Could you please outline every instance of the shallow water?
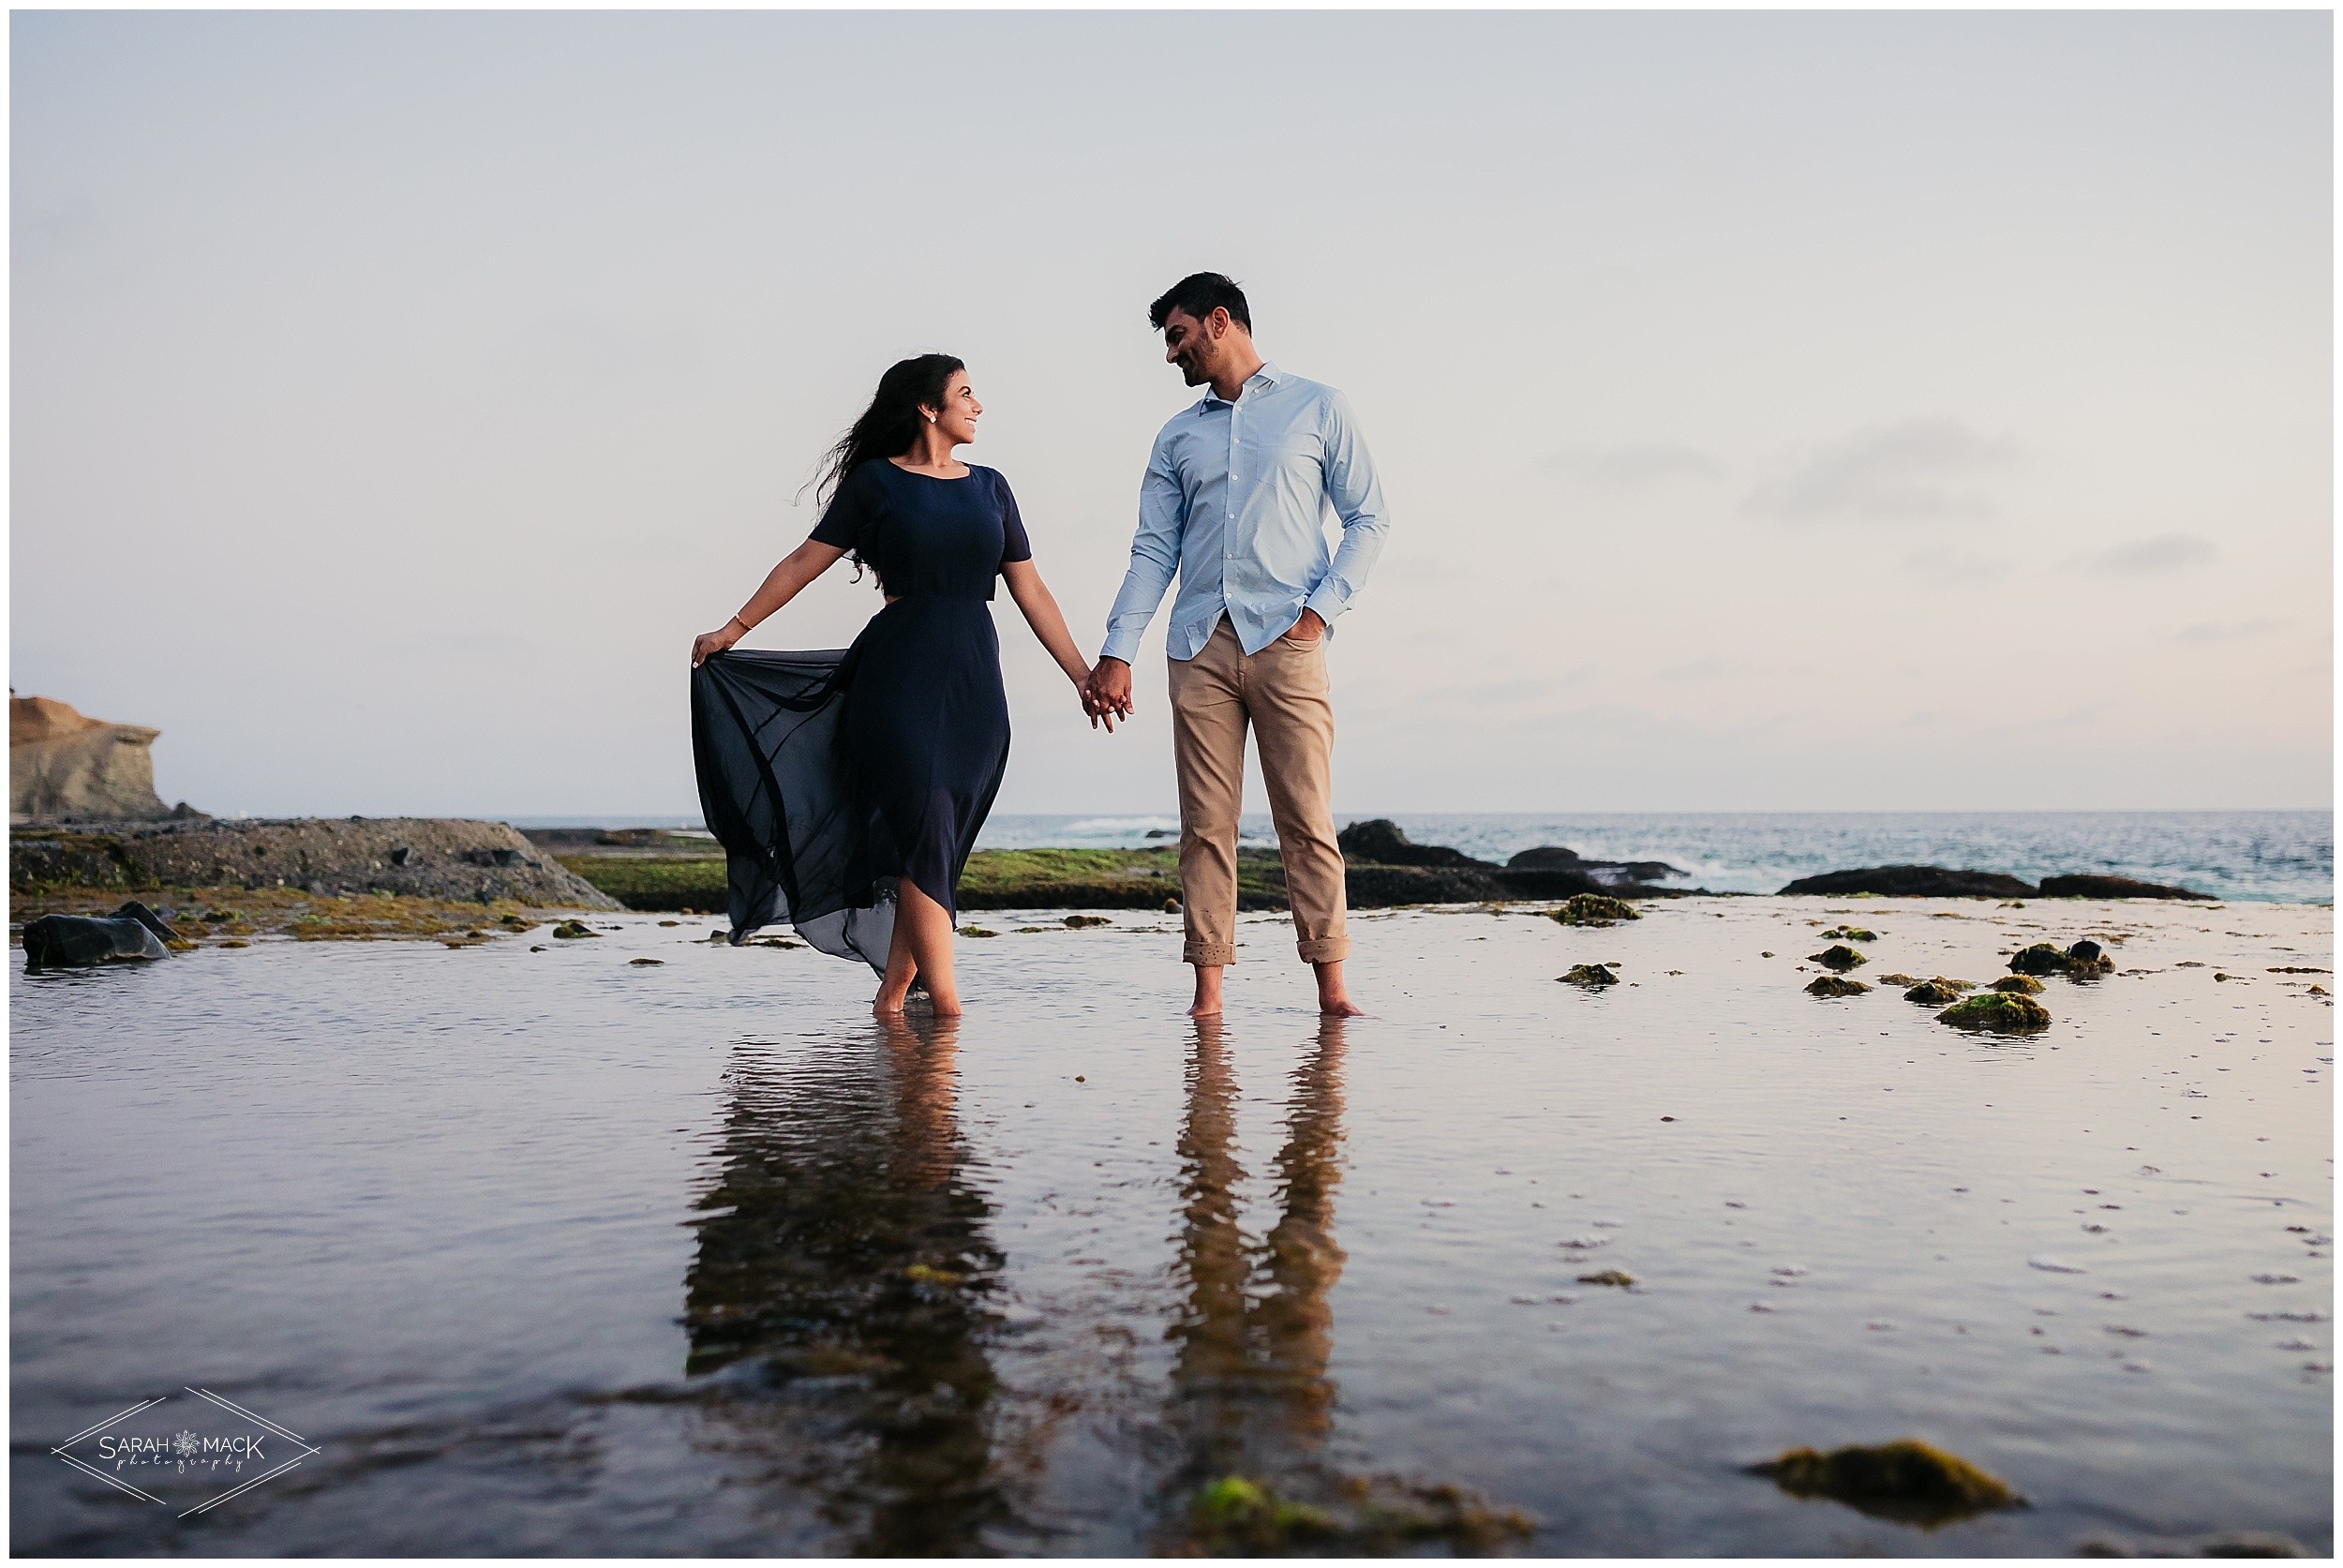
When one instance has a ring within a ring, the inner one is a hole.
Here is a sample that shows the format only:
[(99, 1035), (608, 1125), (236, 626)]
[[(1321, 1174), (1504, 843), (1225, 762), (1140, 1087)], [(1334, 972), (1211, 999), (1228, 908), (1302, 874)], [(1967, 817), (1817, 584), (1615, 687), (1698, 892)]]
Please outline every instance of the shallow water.
[[(1177, 934), (1124, 914), (1112, 925), (963, 941), (964, 1024), (890, 1034), (858, 1018), (869, 978), (812, 951), (693, 945), (704, 932), (617, 916), (598, 941), (215, 948), (142, 969), (13, 979), (13, 1548), (29, 1553), (1137, 1552), (1177, 1545), (1196, 1485), (1239, 1471), (1307, 1498), (1364, 1476), (1469, 1487), (1535, 1520), (1531, 1553), (2064, 1555), (2088, 1536), (2148, 1545), (2251, 1529), (2331, 1549), (2331, 1011), (2274, 964), (2333, 968), (2329, 909), (1683, 900), (1606, 931), (1515, 914), (1400, 911), (1357, 919), (1356, 981), (1375, 1018), (1321, 1025), (1278, 918), (1251, 920), (1223, 1025), (1181, 1020)], [(298, 1433), (317, 1455), (205, 1513), (139, 1501), (58, 1461), (49, 1448), (142, 1398), (207, 1389)], [(1868, 970), (1990, 978), (2012, 939), (2112, 937), (2127, 976), (2050, 986), (2051, 1031), (2015, 1041), (1957, 1035), (1888, 988), (1841, 1002), (1802, 995), (1822, 927), (1851, 915), (1878, 932)], [(2007, 1479), (2033, 1505), (1928, 1530), (1786, 1495), (1739, 1468), (1783, 1449), (1906, 1437), (1933, 1440)], [(1571, 963), (1610, 960), (1628, 983), (1594, 995), (1554, 981)], [(1604, 1266), (1633, 1274), (1632, 1291), (1576, 1282)]]

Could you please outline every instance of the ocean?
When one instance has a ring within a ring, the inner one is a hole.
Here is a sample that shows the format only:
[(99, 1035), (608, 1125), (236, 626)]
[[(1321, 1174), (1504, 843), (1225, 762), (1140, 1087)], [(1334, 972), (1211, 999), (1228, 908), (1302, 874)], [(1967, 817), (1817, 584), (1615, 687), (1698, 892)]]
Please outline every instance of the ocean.
[[(2008, 874), (2032, 881), (2050, 874), (2093, 873), (2175, 884), (2230, 900), (2331, 903), (2334, 896), (2334, 817), (2330, 811), (1963, 813), (1337, 814), (1342, 824), (1387, 814), (1418, 844), (1445, 844), (1493, 861), (1539, 844), (1565, 845), (1592, 859), (1663, 859), (1688, 874), (1680, 885), (1721, 892), (1772, 893), (1795, 878), (1837, 870), (1892, 864), (1931, 864)], [(1169, 814), (994, 814), (979, 837), (977, 848), (1145, 847), (1176, 840), (1178, 818)], [(512, 817), (516, 828), (575, 826), (700, 828), (696, 812), (660, 817)], [(1266, 813), (1241, 821), (1244, 843), (1274, 847), (1275, 832)]]
[[(2178, 885), (2233, 900), (2332, 903), (2334, 889), (2334, 815), (2323, 811), (2251, 812), (1586, 814), (1389, 814), (1415, 843), (1448, 845), (1493, 861), (1540, 844), (1565, 845), (1592, 859), (1662, 859), (1686, 872), (1685, 884), (1722, 892), (1771, 893), (1797, 877), (1843, 869), (1912, 862), (2005, 873), (2033, 881), (2049, 874), (2095, 873)], [(1172, 816), (996, 814), (988, 824), (978, 847), (1139, 846), (1175, 839), (1178, 822)], [(1246, 818), (1242, 829), (1249, 843), (1275, 844), (1271, 820), (1263, 814)]]

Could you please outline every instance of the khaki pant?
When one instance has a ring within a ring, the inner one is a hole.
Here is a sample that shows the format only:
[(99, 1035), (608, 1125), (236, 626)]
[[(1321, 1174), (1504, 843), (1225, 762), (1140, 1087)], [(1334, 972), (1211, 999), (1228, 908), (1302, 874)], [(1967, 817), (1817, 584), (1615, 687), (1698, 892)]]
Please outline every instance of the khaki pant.
[(1223, 966), (1234, 962), (1238, 825), (1248, 723), (1257, 735), (1302, 960), (1310, 963), (1341, 961), (1348, 956), (1344, 868), (1331, 815), (1331, 756), (1335, 731), (1322, 639), (1300, 645), (1280, 637), (1252, 656), (1246, 654), (1226, 617), (1192, 660), (1170, 660), (1170, 694), (1182, 825), (1180, 864), (1186, 939), (1183, 962), (1199, 966)]

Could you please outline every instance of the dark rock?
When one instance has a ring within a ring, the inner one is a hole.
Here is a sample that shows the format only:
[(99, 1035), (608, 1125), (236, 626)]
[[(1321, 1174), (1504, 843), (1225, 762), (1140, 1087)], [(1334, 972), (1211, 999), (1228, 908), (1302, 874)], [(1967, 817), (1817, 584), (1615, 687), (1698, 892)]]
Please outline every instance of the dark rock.
[(1841, 973), (1867, 964), (1868, 960), (1864, 955), (1843, 944), (1834, 944), (1821, 952), (1808, 956), (1808, 961), (1821, 964), (1825, 968)]
[(1604, 964), (1581, 964), (1574, 966), (1559, 979), (1589, 989), (1600, 989), (1618, 984), (1619, 977)]
[(1487, 874), (1499, 891), (1492, 896), (1514, 899), (1562, 899), (1580, 893), (1641, 893), (1648, 890), (1632, 885), (1606, 883), (1586, 869), (1562, 867), (1530, 868), (1493, 868)]
[(1110, 918), (1102, 916), (1077, 914), (1065, 917), (1062, 924), (1070, 929), (1078, 929), (1108, 926), (1112, 923)]
[(1175, 838), (1179, 836), (1177, 830), (1168, 829), (1150, 829), (1145, 832), (1144, 837), (1150, 840)]
[(165, 944), (184, 945), (185, 940), (142, 902), (128, 901), (110, 918), (50, 914), (26, 922), (22, 933), (27, 970), (161, 959), (169, 953)]
[(1821, 933), (1827, 941), (1870, 942), (1877, 939), (1877, 933), (1870, 929), (1849, 925), (1842, 925)]
[(1844, 978), (1835, 975), (1819, 976), (1805, 988), (1807, 993), (1821, 997), (1844, 997), (1867, 993), (1871, 988), (1861, 982)]
[(1589, 878), (1597, 888), (1685, 877), (1689, 874), (1668, 863), (1657, 861), (1611, 861), (1588, 859), (1565, 846), (1540, 846), (1516, 853), (1507, 860), (1505, 869), (1510, 872), (1574, 873)]
[(1915, 986), (1904, 993), (1904, 999), (1910, 1002), (1940, 1008), (1958, 1002), (1963, 993), (1963, 987), (1942, 978), (1936, 978)]
[(1347, 899), (1350, 908), (1382, 907), (1418, 903), (1478, 903), (1509, 896), (1503, 885), (1485, 872), (1459, 867), (1354, 865), (1346, 870)]
[(1996, 992), (2034, 995), (2040, 993), (2046, 989), (2039, 980), (2025, 975), (2012, 974), (1998, 978), (1992, 982), (1991, 989)]
[(1494, 869), (1490, 862), (1481, 861), (1447, 846), (1417, 845), (1390, 819), (1372, 819), (1351, 824), (1339, 831), (1337, 841), (1346, 861), (1368, 865), (1469, 869), (1485, 871)]
[(2012, 876), (1977, 871), (1906, 865), (1828, 873), (1794, 881), (1780, 890), (1783, 896), (1814, 895), (1842, 897), (1859, 894), (1903, 897), (2019, 897), (2034, 895), (2037, 889)]
[(2061, 975), (2073, 979), (2092, 979), (2113, 970), (2113, 961), (2107, 957), (2097, 943), (2086, 939), (2063, 951), (2051, 943), (2036, 943), (2012, 955), (2007, 963), (2014, 974), (2028, 976)]
[(2214, 901), (2216, 896), (2178, 887), (2103, 874), (2072, 874), (2045, 877), (2038, 889), (2042, 897), (2112, 899), (2135, 898)]

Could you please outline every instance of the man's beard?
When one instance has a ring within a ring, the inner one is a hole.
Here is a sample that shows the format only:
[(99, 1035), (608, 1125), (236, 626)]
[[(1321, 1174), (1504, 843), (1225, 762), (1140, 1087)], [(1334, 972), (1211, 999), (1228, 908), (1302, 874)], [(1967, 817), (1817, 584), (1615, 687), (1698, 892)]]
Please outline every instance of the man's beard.
[(1198, 362), (1192, 359), (1183, 358), (1178, 363), (1183, 373), (1185, 384), (1191, 386), (1206, 383), (1210, 378)]

